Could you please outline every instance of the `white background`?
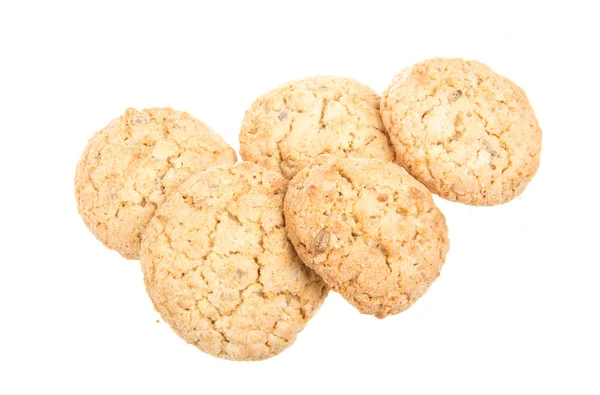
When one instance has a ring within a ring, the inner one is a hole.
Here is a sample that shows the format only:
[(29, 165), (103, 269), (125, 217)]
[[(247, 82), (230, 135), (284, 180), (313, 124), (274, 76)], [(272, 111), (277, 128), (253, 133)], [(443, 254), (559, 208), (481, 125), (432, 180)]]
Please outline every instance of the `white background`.
[[(1, 172), (0, 327), (0, 394), (162, 393), (167, 394), (275, 393), (530, 394), (600, 394), (600, 282), (598, 185), (600, 78), (598, 13), (592, 10), (593, 2), (472, 2), (370, 1), (355, 2), (189, 2), (116, 2), (2, 1), (0, 8), (0, 152)], [(167, 106), (187, 111), (207, 123), (237, 149), (237, 135), (244, 112), (256, 97), (291, 79), (318, 74), (350, 76), (382, 92), (394, 74), (411, 63), (437, 55), (481, 60), (525, 89), (543, 128), (543, 150), (540, 171), (521, 198), (503, 206), (480, 209), (437, 199), (449, 222), (451, 249), (441, 275), (427, 294), (408, 311), (382, 320), (361, 315), (334, 293), (288, 351), (264, 362), (234, 363), (206, 355), (179, 339), (159, 317), (146, 295), (138, 262), (127, 261), (95, 240), (78, 216), (72, 186), (76, 162), (89, 137), (129, 107)]]

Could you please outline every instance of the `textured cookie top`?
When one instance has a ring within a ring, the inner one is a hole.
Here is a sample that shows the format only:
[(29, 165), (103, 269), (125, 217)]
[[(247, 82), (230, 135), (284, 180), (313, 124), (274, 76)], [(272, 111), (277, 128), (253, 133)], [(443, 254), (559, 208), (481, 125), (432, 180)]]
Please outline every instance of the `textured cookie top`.
[(432, 192), (448, 199), (474, 205), (493, 205), (507, 202), (520, 194), (535, 174), (539, 165), (542, 135), (539, 125), (524, 91), (508, 79), (493, 72), (488, 66), (475, 61), (436, 58), (419, 63), (407, 68), (395, 77), (382, 97), (381, 116), (396, 150), (397, 160), (416, 178), (427, 186)]
[(306, 166), (318, 155), (326, 153), (342, 157), (347, 156), (372, 157), (388, 161), (394, 160), (394, 152), (383, 126), (379, 112), (379, 96), (370, 88), (353, 80), (339, 77), (317, 76), (289, 82), (273, 90), (256, 100), (246, 114), (242, 124), (240, 136), (240, 154), (244, 160), (251, 161), (269, 169), (280, 171), (289, 180), (300, 170)]
[(302, 260), (317, 272), (330, 287), (339, 293), (363, 313), (372, 314), (380, 318), (405, 310), (420, 297), (439, 274), (449, 247), (445, 218), (435, 205), (429, 191), (394, 163), (362, 158), (341, 158), (325, 155), (318, 158), (291, 181), (285, 199), (284, 210), (288, 234)]
[(185, 340), (211, 355), (234, 360), (257, 360), (274, 356), (290, 345), (322, 303), (328, 291), (321, 279), (300, 261), (286, 235), (282, 210), (287, 181), (279, 174), (251, 163), (241, 163), (234, 166), (212, 168), (194, 176), (180, 186), (157, 211), (143, 236), (141, 255), (141, 262), (148, 292), (156, 308), (167, 323)]
[(95, 236), (108, 247), (117, 251), (127, 258), (136, 260), (139, 256), (140, 236), (157, 207), (172, 190), (194, 173), (216, 165), (235, 163), (237, 159), (235, 153), (222, 138), (203, 123), (184, 112), (180, 112), (167, 108), (153, 108), (144, 110), (129, 109), (90, 139), (77, 166), (75, 181), (75, 189), (78, 209), (85, 223)]

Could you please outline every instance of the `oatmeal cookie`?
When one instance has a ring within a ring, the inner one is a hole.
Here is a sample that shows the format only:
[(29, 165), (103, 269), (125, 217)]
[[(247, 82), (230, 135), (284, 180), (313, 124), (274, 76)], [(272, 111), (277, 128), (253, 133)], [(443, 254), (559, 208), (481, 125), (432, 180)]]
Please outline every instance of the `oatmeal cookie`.
[(541, 149), (542, 133), (534, 112), (523, 90), (506, 78), (497, 74), (487, 66), (477, 61), (437, 58), (418, 63), (404, 70), (396, 76), (382, 96), (381, 107), (381, 116), (395, 148), (398, 162), (412, 175), (435, 193), (447, 199), (473, 205), (494, 205), (507, 202), (521, 194), (538, 169)]
[(114, 249), (127, 259), (139, 259), (140, 236), (156, 209), (170, 192), (194, 173), (216, 165), (233, 164), (237, 159), (234, 151), (222, 138), (203, 123), (184, 112), (180, 112), (167, 108), (154, 108), (143, 110), (129, 109), (90, 139), (77, 166), (75, 180), (75, 190), (79, 213), (92, 233), (109, 248)]
[(269, 169), (280, 171), (286, 178), (290, 179), (318, 155), (326, 153), (342, 157), (347, 156), (369, 157), (392, 161), (395, 155), (379, 114), (379, 96), (370, 88), (351, 79), (338, 77), (318, 76), (289, 82), (269, 92), (256, 100), (245, 114), (240, 133), (240, 153), (243, 160), (251, 161)]
[(424, 293), (439, 274), (449, 247), (445, 218), (433, 201), (431, 193), (396, 164), (368, 158), (339, 158), (323, 154), (293, 178), (285, 198), (284, 209), (287, 232), (301, 259), (321, 276), (327, 285), (338, 292), (361, 312), (380, 318), (406, 310)]
[(286, 235), (282, 210), (287, 181), (278, 173), (248, 162), (230, 166), (215, 167), (193, 176), (178, 188), (157, 211), (142, 238), (141, 263), (148, 293), (161, 316), (185, 341), (214, 356), (235, 360), (259, 360), (274, 356), (292, 344), (297, 336), (321, 305), (329, 290), (318, 276), (300, 261)]

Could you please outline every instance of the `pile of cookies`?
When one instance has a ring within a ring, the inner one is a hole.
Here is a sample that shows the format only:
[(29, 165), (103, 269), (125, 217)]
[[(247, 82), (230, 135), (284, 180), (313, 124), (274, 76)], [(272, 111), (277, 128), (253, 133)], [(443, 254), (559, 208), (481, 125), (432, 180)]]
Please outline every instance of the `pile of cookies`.
[(446, 220), (433, 201), (432, 192), (446, 199), (473, 205), (495, 205), (507, 202), (521, 194), (539, 166), (542, 132), (523, 90), (479, 61), (435, 58), (408, 67), (394, 78), (382, 97), (368, 87), (348, 78), (315, 77), (289, 82), (258, 98), (245, 114), (240, 133), (240, 152), (244, 162), (238, 163), (234, 150), (205, 124), (186, 113), (167, 108), (129, 109), (90, 139), (76, 169), (75, 186), (78, 209), (86, 225), (101, 242), (128, 259), (140, 259), (147, 291), (155, 308), (179, 336), (208, 354), (234, 360), (257, 360), (272, 357), (291, 345), (332, 288), (361, 312), (382, 318), (409, 308), (439, 275), (449, 247)]

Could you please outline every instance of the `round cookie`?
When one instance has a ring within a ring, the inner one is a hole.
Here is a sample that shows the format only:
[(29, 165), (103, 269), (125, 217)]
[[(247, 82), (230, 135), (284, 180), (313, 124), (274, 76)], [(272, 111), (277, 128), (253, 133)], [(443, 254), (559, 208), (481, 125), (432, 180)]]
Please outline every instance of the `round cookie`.
[(433, 192), (447, 199), (473, 205), (494, 205), (507, 202), (521, 194), (538, 169), (541, 149), (542, 133), (534, 112), (523, 90), (506, 78), (497, 74), (487, 66), (477, 61), (437, 58), (418, 63), (406, 69), (396, 76), (382, 96), (381, 107), (382, 118), (396, 151), (397, 161), (412, 175), (424, 184)]
[(394, 160), (395, 154), (381, 120), (379, 112), (380, 97), (373, 90), (362, 84), (347, 78), (324, 76), (317, 76), (289, 82), (269, 92), (256, 100), (245, 114), (240, 133), (240, 154), (243, 159), (280, 172), (289, 179), (306, 166), (318, 155), (326, 153), (342, 157), (349, 156), (370, 157), (390, 161)]
[(75, 178), (75, 190), (79, 213), (90, 230), (102, 243), (129, 259), (139, 259), (140, 236), (156, 209), (170, 192), (191, 175), (215, 165), (233, 164), (237, 160), (235, 152), (222, 138), (203, 123), (184, 112), (180, 112), (167, 108), (155, 108), (138, 111), (130, 108), (90, 139), (77, 166)]
[(287, 181), (280, 174), (247, 162), (231, 166), (216, 167), (197, 174), (181, 185), (157, 211), (142, 237), (141, 263), (148, 292), (157, 310), (166, 322), (185, 340), (211, 355), (234, 360), (259, 360), (274, 356), (292, 344), (298, 334), (321, 305), (329, 290), (316, 274), (300, 261), (286, 235), (282, 210)]
[(339, 293), (361, 312), (380, 318), (406, 310), (424, 293), (439, 274), (449, 247), (445, 217), (435, 205), (430, 192), (396, 164), (373, 159), (359, 158), (341, 158), (325, 155), (318, 158), (308, 167), (302, 170), (290, 183), (284, 205), (286, 228), (291, 241), (302, 260), (322, 277), (326, 284)]

